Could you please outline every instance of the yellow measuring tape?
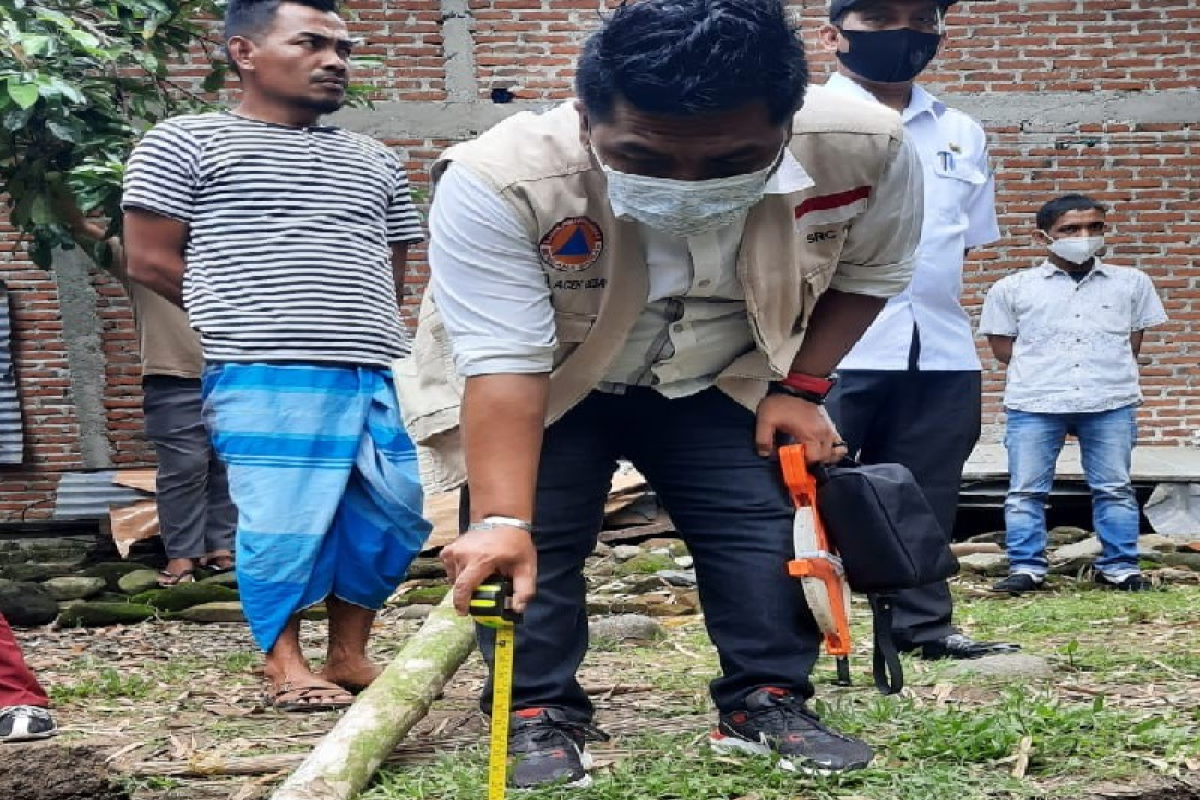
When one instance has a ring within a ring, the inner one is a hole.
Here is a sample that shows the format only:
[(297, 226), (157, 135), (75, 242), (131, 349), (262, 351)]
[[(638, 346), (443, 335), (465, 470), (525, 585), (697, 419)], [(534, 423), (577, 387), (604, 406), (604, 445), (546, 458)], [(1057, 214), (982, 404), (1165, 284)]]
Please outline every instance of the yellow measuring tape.
[(487, 580), (476, 589), (470, 601), (470, 612), (476, 623), (495, 629), (492, 677), (492, 710), (491, 715), (488, 775), (488, 800), (504, 800), (507, 786), (507, 757), (511, 704), (515, 642), (514, 625), (520, 621), (521, 615), (511, 609), (512, 585), (507, 579), (494, 577)]

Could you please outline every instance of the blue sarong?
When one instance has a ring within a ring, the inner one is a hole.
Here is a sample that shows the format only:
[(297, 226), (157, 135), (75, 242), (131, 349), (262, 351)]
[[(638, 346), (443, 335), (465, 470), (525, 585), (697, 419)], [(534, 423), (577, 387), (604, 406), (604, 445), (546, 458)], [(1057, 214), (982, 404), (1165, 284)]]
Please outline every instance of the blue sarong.
[(224, 362), (207, 366), (203, 378), (204, 411), (216, 451), (227, 467), (230, 492), (239, 514), (236, 541), (238, 582), (243, 608), (257, 644), (269, 651), (292, 615), (331, 596), (365, 608), (378, 609), (395, 589), (430, 533), (431, 525), (421, 516), (422, 500), (415, 449), (402, 425), (390, 371), (385, 369), (301, 364), (247, 364)]

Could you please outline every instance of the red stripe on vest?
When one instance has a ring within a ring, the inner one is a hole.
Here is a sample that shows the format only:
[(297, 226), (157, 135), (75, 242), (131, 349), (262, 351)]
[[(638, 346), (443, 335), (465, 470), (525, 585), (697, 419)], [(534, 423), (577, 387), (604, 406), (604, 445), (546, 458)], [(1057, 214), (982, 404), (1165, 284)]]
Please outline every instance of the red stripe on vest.
[(808, 198), (795, 208), (795, 219), (799, 220), (808, 213), (816, 211), (824, 211), (849, 205), (858, 201), (869, 198), (872, 190), (871, 186), (861, 186), (853, 189), (834, 194)]

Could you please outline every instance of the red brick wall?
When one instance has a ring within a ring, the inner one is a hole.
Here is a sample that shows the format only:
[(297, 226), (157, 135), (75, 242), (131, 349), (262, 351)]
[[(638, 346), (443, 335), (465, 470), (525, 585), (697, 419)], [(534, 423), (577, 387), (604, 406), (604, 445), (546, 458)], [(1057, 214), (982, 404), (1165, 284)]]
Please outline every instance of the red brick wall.
[[(988, 125), (998, 183), (1002, 241), (971, 256), (964, 304), (976, 312), (987, 287), (1000, 276), (1029, 265), (1040, 253), (1028, 241), (1032, 212), (1043, 200), (1067, 191), (1085, 191), (1113, 204), (1111, 261), (1142, 266), (1157, 284), (1173, 321), (1146, 338), (1142, 438), (1149, 443), (1180, 444), (1190, 441), (1200, 424), (1200, 264), (1200, 134), (1195, 125), (1160, 123), (1151, 118), (1092, 124), (1046, 124), (1032, 114), (1030, 122)], [(948, 42), (927, 82), (936, 93), (981, 95), (991, 108), (1002, 108), (1006, 94), (1058, 93), (1063, 103), (1095, 103), (1094, 92), (1189, 89), (1200, 83), (1200, 7), (1190, 0), (975, 0), (962, 3), (951, 10)], [(21, 379), (27, 431), (26, 464), (0, 473), (0, 520), (46, 516), (57, 471), (80, 468), (79, 429), (69, 391), (54, 281), (29, 263), (11, 232), (0, 226), (0, 275), (13, 293), (15, 350)], [(519, 101), (568, 98), (577, 42), (597, 21), (598, 0), (469, 0), (479, 96), (485, 103), (492, 87), (511, 88)], [(435, 0), (398, 3), (351, 0), (353, 31), (369, 41), (362, 51), (386, 61), (359, 74), (379, 101), (438, 102), (446, 99), (441, 3)], [(120, 466), (145, 463), (150, 454), (141, 435), (135, 344), (127, 303), (110, 278), (95, 277), (106, 348), (106, 406), (113, 459)], [(418, 189), (426, 188), (428, 164), (448, 141), (414, 139), (390, 141), (408, 162)], [(792, 3), (809, 45), (826, 7), (824, 0)], [(986, 387), (990, 429), (996, 430), (1000, 378), (989, 358)], [(828, 57), (812, 54), (813, 82), (821, 83), (831, 67)], [(417, 292), (427, 273), (419, 250), (413, 264)], [(410, 311), (419, 296), (405, 298)]]

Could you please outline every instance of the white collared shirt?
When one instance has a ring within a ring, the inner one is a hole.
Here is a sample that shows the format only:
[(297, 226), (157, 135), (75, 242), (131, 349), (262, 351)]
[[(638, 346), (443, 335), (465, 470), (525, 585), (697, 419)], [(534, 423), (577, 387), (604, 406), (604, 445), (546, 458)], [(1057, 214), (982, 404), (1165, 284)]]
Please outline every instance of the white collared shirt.
[[(981, 369), (969, 317), (961, 305), (963, 263), (965, 250), (992, 242), (1000, 238), (994, 204), (994, 183), (988, 163), (985, 131), (965, 113), (946, 106), (920, 86), (914, 86), (909, 104), (902, 115), (906, 133), (919, 153), (924, 173), (924, 220), (912, 282), (905, 291), (892, 298), (871, 327), (839, 365), (840, 370), (907, 370), (914, 325), (920, 332), (921, 352), (918, 366), (922, 370), (976, 371)], [(841, 74), (832, 75), (826, 85), (827, 89), (878, 102), (871, 93)]]
[(1141, 401), (1138, 367), (1130, 342), (1131, 334), (1166, 322), (1167, 317), (1149, 277), (1139, 269), (1102, 264), (1098, 258), (1091, 271), (1078, 282), (1050, 262), (1000, 279), (987, 293), (980, 324), (980, 334), (1015, 337), (1007, 375), (1004, 403), (1007, 408), (1034, 413), (1092, 413), (1124, 407)]

